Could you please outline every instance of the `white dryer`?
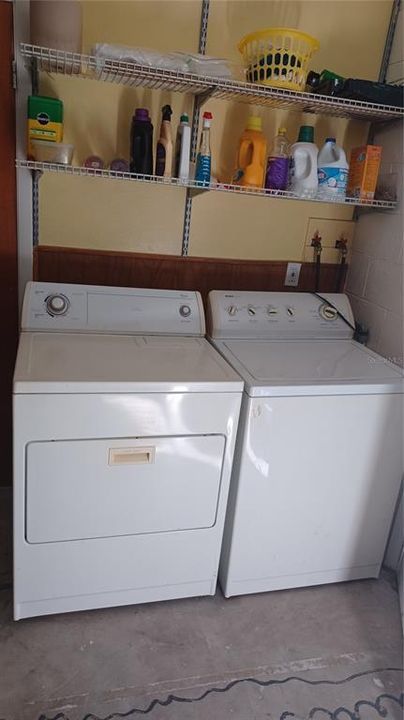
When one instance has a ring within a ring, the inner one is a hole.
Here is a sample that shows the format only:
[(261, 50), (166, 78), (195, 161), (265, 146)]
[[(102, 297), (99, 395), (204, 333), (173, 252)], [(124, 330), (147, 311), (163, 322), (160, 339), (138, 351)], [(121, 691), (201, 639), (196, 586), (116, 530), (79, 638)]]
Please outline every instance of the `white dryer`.
[(325, 300), (308, 293), (238, 292), (211, 292), (209, 298), (213, 343), (245, 381), (245, 386), (229, 501), (219, 579), (226, 596), (342, 581), (358, 578), (378, 577), (403, 470), (403, 379), (401, 369), (353, 340), (353, 317), (348, 298), (339, 294), (327, 294)]
[(206, 339), (203, 307), (199, 293), (38, 283), (29, 283), (26, 290), (22, 316), (22, 327), (14, 380), (14, 618), (215, 593), (226, 505), (243, 382)]

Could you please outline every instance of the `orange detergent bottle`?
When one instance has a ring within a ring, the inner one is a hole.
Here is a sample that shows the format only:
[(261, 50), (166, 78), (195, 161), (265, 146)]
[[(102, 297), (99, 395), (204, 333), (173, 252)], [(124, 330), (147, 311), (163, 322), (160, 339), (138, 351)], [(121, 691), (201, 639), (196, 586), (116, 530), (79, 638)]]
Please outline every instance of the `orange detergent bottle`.
[(246, 128), (241, 136), (240, 141), (237, 160), (237, 169), (234, 178), (234, 183), (242, 186), (251, 187), (263, 187), (264, 183), (266, 159), (267, 147), (267, 142), (262, 130), (262, 123), (261, 118), (251, 115), (248, 119)]

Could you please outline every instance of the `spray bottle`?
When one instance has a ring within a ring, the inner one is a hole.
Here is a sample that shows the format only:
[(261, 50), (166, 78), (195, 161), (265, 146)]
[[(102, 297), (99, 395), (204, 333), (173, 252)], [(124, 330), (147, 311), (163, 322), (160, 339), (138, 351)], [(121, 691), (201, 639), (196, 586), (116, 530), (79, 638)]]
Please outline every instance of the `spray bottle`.
[(211, 169), (210, 131), (211, 122), (213, 115), (209, 112), (204, 112), (203, 117), (203, 122), (199, 150), (197, 157), (195, 177), (195, 180), (206, 185), (210, 185)]
[(157, 144), (156, 153), (156, 159), (155, 174), (158, 176), (171, 177), (172, 173), (173, 153), (173, 144), (171, 124), (171, 120), (172, 110), (170, 105), (165, 105), (162, 109), (162, 120), (159, 139)]

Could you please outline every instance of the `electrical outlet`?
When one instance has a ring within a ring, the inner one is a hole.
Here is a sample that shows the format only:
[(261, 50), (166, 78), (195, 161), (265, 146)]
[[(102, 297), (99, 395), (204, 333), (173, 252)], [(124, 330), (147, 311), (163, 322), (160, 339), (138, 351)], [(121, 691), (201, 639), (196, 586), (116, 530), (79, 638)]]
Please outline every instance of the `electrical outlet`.
[(291, 286), (295, 287), (298, 286), (301, 267), (301, 263), (293, 263), (289, 262), (287, 267), (284, 284), (286, 286)]

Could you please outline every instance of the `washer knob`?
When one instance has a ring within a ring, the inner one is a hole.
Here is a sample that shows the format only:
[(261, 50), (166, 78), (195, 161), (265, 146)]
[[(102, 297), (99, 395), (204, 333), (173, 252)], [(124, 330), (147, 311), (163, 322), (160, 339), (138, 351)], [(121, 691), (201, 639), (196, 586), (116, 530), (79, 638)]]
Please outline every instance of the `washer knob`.
[(191, 309), (189, 305), (182, 305), (181, 307), (180, 305), (179, 311), (180, 315), (185, 318), (189, 317), (191, 314)]
[(59, 316), (64, 315), (67, 311), (69, 307), (69, 301), (67, 297), (62, 294), (55, 294), (49, 296), (46, 300), (46, 308), (49, 314)]
[(235, 316), (237, 312), (237, 307), (233, 305), (231, 305), (227, 310), (228, 314), (231, 316)]
[(250, 306), (249, 305), (247, 313), (251, 316), (255, 316), (256, 314), (256, 309), (254, 307)]
[(323, 304), (320, 308), (320, 314), (323, 319), (328, 320), (334, 320), (338, 317), (338, 313), (337, 309), (329, 305), (325, 304)]

